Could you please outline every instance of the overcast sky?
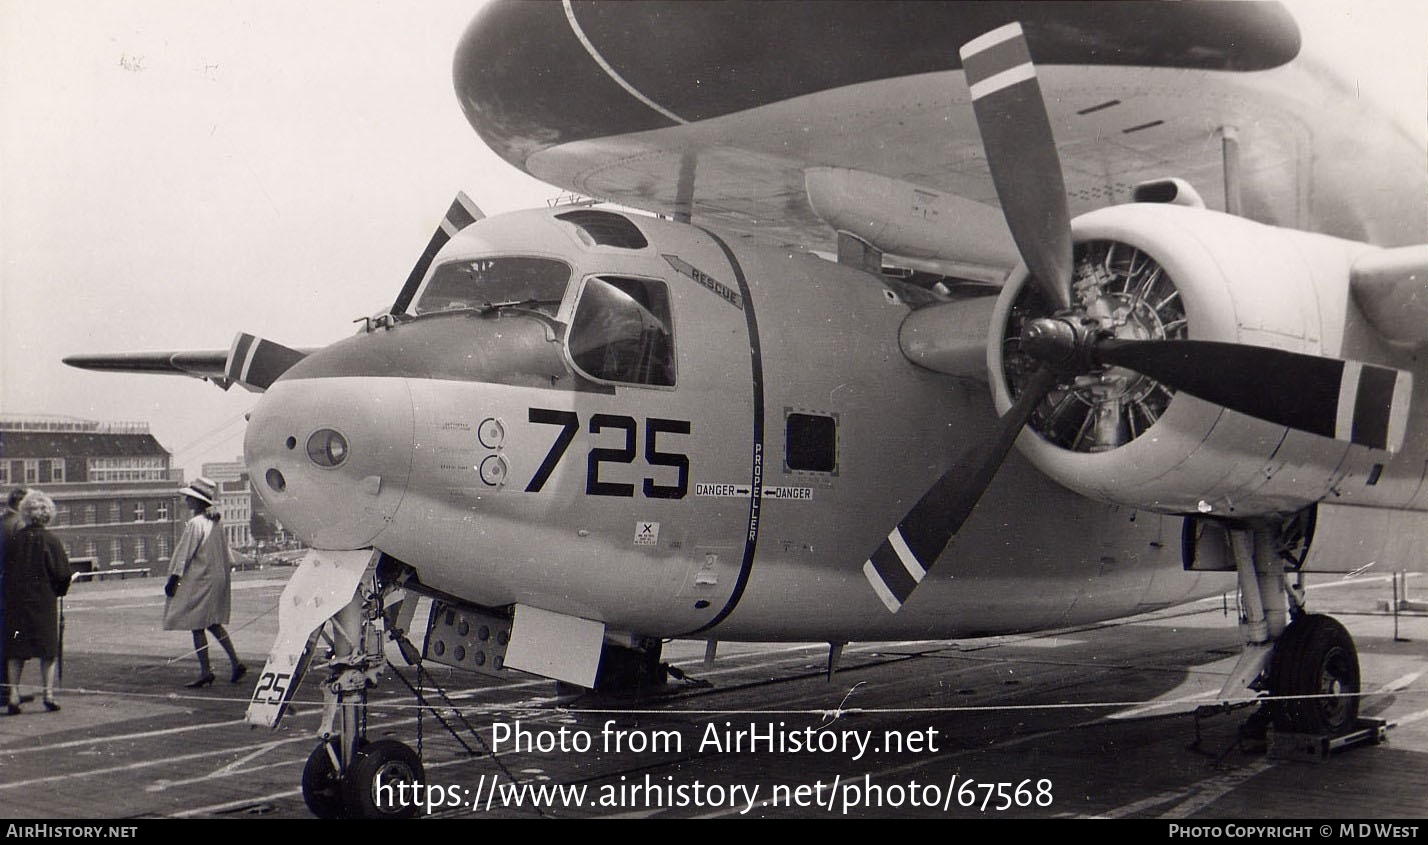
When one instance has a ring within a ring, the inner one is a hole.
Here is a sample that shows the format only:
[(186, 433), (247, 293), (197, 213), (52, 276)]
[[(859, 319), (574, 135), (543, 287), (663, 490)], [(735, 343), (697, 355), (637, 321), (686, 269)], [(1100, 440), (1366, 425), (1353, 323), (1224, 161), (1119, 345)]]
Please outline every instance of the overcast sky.
[[(465, 189), (489, 214), (543, 204), (559, 192), (516, 171), (487, 151), (461, 116), (450, 79), (455, 44), (478, 2), (281, 2), (0, 0), (0, 381), (0, 412), (145, 421), (191, 476), (201, 461), (234, 459), (241, 454), (243, 419), (257, 397), (236, 387), (226, 393), (197, 379), (88, 373), (60, 365), (62, 356), (79, 353), (226, 348), (240, 330), (293, 346), (320, 346), (354, 331), (353, 320), (389, 304), (457, 189)], [(1391, 96), (1420, 122), (1428, 18), (1415, 0), (1381, 4), (1339, 3), (1323, 7), (1304, 24), (1345, 38), (1343, 55), (1370, 88), (1393, 81)]]
[(88, 373), (63, 366), (59, 359), (73, 353), (226, 348), (237, 331), (249, 331), (295, 347), (323, 345), (355, 330), (352, 320), (390, 303), (458, 188), (465, 190), (489, 213), (541, 204), (558, 192), (524, 176), (490, 154), (461, 116), (450, 77), (454, 48), (476, 5), (470, 2), (82, 2), (0, 0), (0, 156), (0, 307), (3, 311), (2, 410), (6, 413), (62, 414), (105, 420), (145, 420), (191, 475), (203, 460), (232, 460), (242, 452), (243, 414), (257, 397), (237, 387), (226, 393), (197, 379)]

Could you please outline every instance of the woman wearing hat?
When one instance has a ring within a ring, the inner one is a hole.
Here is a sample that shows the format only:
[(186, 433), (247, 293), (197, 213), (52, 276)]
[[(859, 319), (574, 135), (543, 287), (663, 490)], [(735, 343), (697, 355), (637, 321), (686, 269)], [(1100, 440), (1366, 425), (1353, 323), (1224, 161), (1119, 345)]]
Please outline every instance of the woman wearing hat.
[(200, 676), (185, 686), (196, 688), (211, 685), (215, 679), (211, 667), (205, 630), (212, 632), (229, 657), (232, 669), (230, 680), (235, 684), (246, 674), (247, 668), (239, 659), (223, 625), (229, 621), (231, 600), (230, 572), (232, 567), (231, 552), (219, 524), (220, 515), (216, 506), (217, 486), (211, 479), (199, 477), (179, 491), (194, 512), (175, 548), (170, 563), (170, 573), (165, 589), (167, 599), (164, 615), (164, 630), (190, 630), (200, 667)]

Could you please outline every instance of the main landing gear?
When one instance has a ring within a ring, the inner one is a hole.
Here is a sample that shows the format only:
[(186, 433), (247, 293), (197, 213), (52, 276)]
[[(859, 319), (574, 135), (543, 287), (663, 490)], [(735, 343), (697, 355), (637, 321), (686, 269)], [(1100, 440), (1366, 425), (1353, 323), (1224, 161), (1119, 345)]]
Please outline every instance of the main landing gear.
[(1361, 730), (1359, 715), (1361, 679), (1355, 643), (1345, 627), (1332, 617), (1306, 611), (1300, 570), (1312, 532), (1312, 510), (1279, 521), (1219, 526), (1238, 578), (1242, 606), (1241, 627), (1245, 637), (1245, 652), (1221, 694), (1227, 698), (1246, 688), (1268, 693), (1268, 699), (1239, 729), (1245, 750), (1267, 750), (1270, 726), (1278, 737), (1312, 738), (1323, 745)]
[(1287, 627), (1276, 644), (1268, 672), (1268, 688), (1277, 699), (1271, 712), (1275, 730), (1309, 734), (1338, 735), (1354, 729), (1358, 720), (1360, 681), (1359, 666), (1355, 646), (1347, 630), (1336, 620), (1326, 615), (1302, 614)]

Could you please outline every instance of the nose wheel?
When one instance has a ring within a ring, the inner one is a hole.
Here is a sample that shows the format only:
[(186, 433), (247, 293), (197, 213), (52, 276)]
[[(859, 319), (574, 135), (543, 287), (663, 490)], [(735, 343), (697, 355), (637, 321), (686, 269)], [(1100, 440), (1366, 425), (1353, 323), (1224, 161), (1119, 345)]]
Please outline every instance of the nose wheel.
[(360, 743), (348, 765), (342, 766), (340, 760), (340, 744), (334, 739), (327, 739), (317, 746), (309, 756), (302, 774), (302, 791), (305, 804), (316, 817), (325, 819), (346, 818), (378, 819), (414, 817), (420, 809), (412, 786), (424, 782), (424, 769), (416, 752), (401, 742), (388, 739)]
[(409, 818), (415, 816), (418, 810), (415, 793), (410, 787), (424, 781), (424, 769), (415, 751), (401, 742), (384, 739), (366, 744), (357, 750), (353, 762), (342, 779), (343, 803), (351, 816), (359, 818)]
[(307, 807), (316, 817), (324, 819), (342, 818), (346, 816), (344, 804), (338, 743), (330, 739), (321, 742), (310, 754), (304, 767), (301, 780), (302, 793)]

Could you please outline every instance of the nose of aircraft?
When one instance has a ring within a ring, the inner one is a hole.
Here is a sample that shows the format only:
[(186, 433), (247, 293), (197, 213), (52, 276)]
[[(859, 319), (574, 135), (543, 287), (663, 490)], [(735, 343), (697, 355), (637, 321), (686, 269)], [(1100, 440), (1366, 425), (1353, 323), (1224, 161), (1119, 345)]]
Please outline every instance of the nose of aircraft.
[(265, 392), (249, 419), (244, 450), (253, 485), (283, 527), (315, 548), (344, 550), (370, 546), (391, 521), (407, 487), (413, 439), (413, 409), (406, 379), (334, 375), (326, 378), (282, 378)]

